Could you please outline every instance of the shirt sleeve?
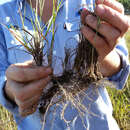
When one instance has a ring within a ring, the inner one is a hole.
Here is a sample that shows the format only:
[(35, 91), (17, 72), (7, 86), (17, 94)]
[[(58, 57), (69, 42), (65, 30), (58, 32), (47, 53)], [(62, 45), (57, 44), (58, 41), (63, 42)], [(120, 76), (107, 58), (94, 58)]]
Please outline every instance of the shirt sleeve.
[(18, 109), (16, 104), (14, 104), (7, 99), (4, 91), (4, 88), (6, 80), (5, 72), (9, 65), (9, 63), (7, 59), (8, 59), (7, 50), (7, 48), (5, 42), (4, 34), (1, 25), (0, 28), (0, 104), (14, 114), (15, 112), (15, 114), (18, 113)]
[(122, 89), (125, 85), (129, 75), (130, 71), (130, 67), (128, 58), (129, 54), (128, 56), (128, 50), (125, 43), (125, 39), (123, 38), (121, 39), (120, 40), (118, 44), (115, 49), (120, 56), (122, 64), (120, 71), (114, 75), (110, 77), (108, 77), (108, 80), (114, 83), (114, 86), (115, 84), (117, 89)]

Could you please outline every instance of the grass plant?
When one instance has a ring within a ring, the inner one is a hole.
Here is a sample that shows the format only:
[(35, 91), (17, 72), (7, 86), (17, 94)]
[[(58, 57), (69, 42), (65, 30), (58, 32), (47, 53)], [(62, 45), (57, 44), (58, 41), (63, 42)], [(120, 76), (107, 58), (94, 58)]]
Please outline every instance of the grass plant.
[[(46, 36), (50, 30), (51, 26), (52, 27), (51, 31), (52, 33), (52, 37), (50, 51), (49, 49), (50, 55), (48, 55), (48, 62), (51, 67), (52, 61), (52, 55), (54, 43), (55, 29), (55, 20), (59, 7), (59, 5), (56, 9), (55, 6), (53, 8), (52, 17), (48, 23), (48, 27), (47, 31), (43, 37), (43, 34), (42, 34), (44, 27), (42, 28), (38, 19), (37, 13), (37, 9), (36, 8), (35, 14), (36, 18), (35, 19), (35, 24), (33, 24), (34, 29), (34, 33), (33, 35), (26, 31), (24, 27), (24, 19), (21, 17), (23, 23), (23, 27), (22, 30), (30, 35), (32, 35), (32, 39), (31, 43), (29, 43), (31, 47), (32, 48), (28, 47), (26, 41), (28, 41), (28, 39), (22, 39), (24, 38), (20, 35), (19, 35), (16, 33), (17, 29), (13, 27), (7, 29), (9, 29), (9, 30), (17, 40), (21, 42), (21, 43), (27, 50), (30, 54), (32, 54), (37, 65), (42, 65), (42, 60), (44, 55), (42, 50), (44, 49), (44, 43), (41, 47), (41, 42), (47, 42), (46, 40)], [(110, 88), (108, 88), (109, 93), (114, 107), (114, 116), (122, 129), (123, 130), (127, 130), (127, 129), (129, 125), (129, 117), (128, 119), (129, 109), (129, 87), (127, 86), (125, 90), (121, 91), (114, 90)], [(80, 113), (82, 110), (86, 111), (86, 109), (82, 104), (81, 102), (77, 102), (74, 97), (73, 93), (74, 93), (73, 89), (70, 90), (68, 91), (62, 86), (56, 78), (57, 83), (55, 84), (58, 85), (60, 89), (56, 92), (62, 92), (62, 96), (63, 96), (65, 100), (67, 100), (71, 101), (72, 105), (80, 112), (78, 113), (82, 116), (83, 113)], [(15, 130), (16, 128), (16, 126), (11, 115), (3, 108), (1, 106), (0, 113), (0, 124), (1, 122), (0, 129), (3, 130), (7, 130), (5, 129), (11, 130), (11, 129)], [(62, 117), (65, 122), (67, 123), (67, 122), (64, 117), (64, 112), (67, 106), (66, 105), (68, 104), (63, 104), (64, 106), (63, 110), (61, 114)], [(53, 104), (52, 101), (53, 98), (50, 99), (50, 104), (47, 105), (46, 110), (48, 110), (51, 105)], [(44, 8), (40, 6), (40, 10), (42, 11), (43, 9)], [(55, 0), (53, 0), (53, 5), (55, 5)], [(40, 0), (38, 1), (40, 2), (35, 5), (39, 6), (37, 5), (42, 1)], [(40, 19), (42, 15), (40, 12)], [(47, 111), (44, 112), (45, 116)], [(52, 96), (56, 97), (55, 96), (57, 93)], [(35, 44), (30, 44), (32, 43), (34, 43)], [(75, 96), (77, 96), (76, 93)], [(7, 120), (5, 119), (6, 117), (7, 119)], [(119, 113), (120, 111), (120, 115)]]
[[(130, 130), (129, 127), (130, 129), (130, 77), (129, 77), (125, 87), (122, 91), (121, 89), (120, 91), (113, 88), (107, 87), (107, 89), (109, 93), (113, 106), (113, 115), (115, 118), (117, 122), (121, 129), (122, 130)], [(13, 119), (12, 115), (6, 110), (1, 105), (0, 108), (0, 130), (16, 130), (17, 128), (15, 121)], [(130, 52), (130, 47), (128, 43), (130, 43), (129, 40), (130, 42), (130, 32), (129, 30), (126, 34), (125, 38), (126, 38), (127, 43), (129, 52)]]
[[(98, 68), (98, 55), (96, 51), (96, 50), (83, 35), (84, 34), (80, 34), (79, 39), (80, 38), (78, 45), (75, 50), (75, 51), (74, 55), (71, 51), (66, 53), (65, 54), (65, 59), (66, 60), (62, 59), (63, 67), (62, 65), (63, 70), (63, 74), (61, 76), (57, 76), (53, 74), (52, 79), (52, 81), (53, 85), (45, 90), (42, 95), (40, 104), (41, 106), (39, 110), (45, 117), (46, 113), (46, 112), (52, 104), (62, 103), (66, 104), (66, 100), (67, 101), (71, 102), (72, 106), (78, 110), (78, 111), (80, 115), (81, 111), (85, 113), (84, 109), (85, 107), (81, 102), (82, 99), (78, 100), (76, 100), (77, 96), (79, 99), (78, 93), (80, 93), (81, 95), (82, 90), (87, 88), (91, 83), (96, 84), (98, 80), (100, 80), (102, 76), (101, 75)], [(46, 56), (47, 54), (48, 64), (49, 66), (53, 68), (52, 63), (53, 52), (54, 44), (54, 40), (56, 28), (56, 26), (55, 22), (57, 13), (60, 6), (60, 4), (59, 3), (56, 7), (56, 2), (57, 1), (53, 0), (53, 3), (52, 16), (48, 22), (47, 29), (47, 30), (44, 36), (43, 32), (44, 26), (42, 28), (41, 23), (42, 17), (44, 14), (42, 13), (43, 11), (44, 6), (40, 6), (41, 4), (44, 5), (44, 0), (40, 0), (36, 1), (36, 6), (34, 10), (32, 9), (32, 11), (35, 15), (33, 20), (32, 18), (31, 21), (35, 20), (34, 21), (34, 23), (32, 22), (33, 30), (33, 34), (32, 34), (26, 30), (24, 24), (24, 20), (25, 20), (20, 11), (19, 10), (20, 14), (22, 23), (22, 28), (21, 28), (17, 26), (17, 28), (13, 26), (7, 27), (9, 26), (5, 26), (8, 30), (14, 37), (15, 39), (23, 45), (26, 50), (26, 52), (33, 56), (34, 62), (35, 62), (37, 66), (44, 66), (46, 61), (44, 61), (45, 54)], [(67, 70), (66, 64), (67, 65), (68, 64), (70, 59), (71, 59), (72, 55), (76, 56), (75, 57), (74, 64), (71, 69)], [(51, 41), (48, 42), (46, 39), (48, 32), (52, 32), (52, 37)], [(54, 97), (55, 97), (60, 100), (55, 102)], [(47, 50), (45, 53), (44, 48), (46, 46), (47, 46)], [(28, 39), (28, 35), (31, 36), (31, 40)], [(30, 0), (30, 4), (32, 8), (32, 2), (32, 1)], [(24, 33), (24, 36), (21, 32), (21, 29)], [(38, 11), (40, 15), (39, 17), (38, 15)], [(57, 97), (61, 97), (60, 99)], [(85, 5), (80, 5), (83, 6)], [(82, 92), (83, 95), (85, 96)]]

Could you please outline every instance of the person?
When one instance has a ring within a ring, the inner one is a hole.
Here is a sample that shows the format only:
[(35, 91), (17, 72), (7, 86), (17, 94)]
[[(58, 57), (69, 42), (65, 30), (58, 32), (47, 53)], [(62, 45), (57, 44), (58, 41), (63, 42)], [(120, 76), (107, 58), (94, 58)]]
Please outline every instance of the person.
[[(39, 130), (43, 127), (41, 115), (38, 109), (39, 100), (42, 94), (43, 88), (44, 90), (49, 82), (50, 82), (52, 73), (60, 74), (62, 70), (60, 59), (56, 64), (52, 71), (51, 67), (36, 66), (31, 62), (32, 58), (29, 54), (24, 51), (24, 47), (20, 45), (20, 43), (14, 39), (9, 31), (1, 24), (0, 27), (0, 96), (0, 103), (13, 114), (15, 120), (17, 124), (18, 129), (25, 130)], [(98, 60), (100, 64), (100, 70), (103, 76), (114, 83), (117, 89), (122, 89), (124, 86), (129, 74), (130, 70), (128, 59), (128, 53), (127, 48), (124, 41), (123, 36), (130, 26), (130, 23), (127, 18), (124, 14), (124, 10), (122, 5), (116, 1), (112, 0), (97, 0), (96, 3), (97, 4), (94, 10), (95, 14), (101, 18), (101, 22), (98, 31), (102, 36), (98, 35), (95, 35), (95, 31), (93, 31), (97, 29), (98, 22), (97, 17), (87, 13), (87, 11), (83, 9), (81, 15), (82, 20), (85, 24), (81, 28), (81, 32), (90, 42), (96, 49), (99, 56)], [(112, 116), (112, 107), (106, 88), (101, 85), (97, 88), (91, 87), (91, 84), (86, 92), (86, 96), (84, 104), (89, 110), (85, 112), (85, 114), (82, 119), (75, 109), (70, 106), (65, 110), (64, 116), (68, 123), (66, 124), (61, 116), (62, 103), (58, 106), (54, 112), (50, 110), (50, 114), (47, 116), (44, 128), (46, 130), (51, 130), (49, 129), (58, 130), (82, 130), (86, 129), (91, 130), (118, 130), (119, 128), (115, 120)], [(94, 0), (63, 0), (56, 18), (56, 24), (58, 25), (55, 37), (54, 55), (58, 57), (59, 55), (63, 60), (64, 56), (64, 48), (71, 48), (78, 43), (78, 36), (77, 38), (79, 28), (78, 24), (81, 16), (77, 14), (81, 8), (80, 8), (83, 4), (84, 1), (91, 8), (96, 5)], [(24, 16), (24, 22), (27, 29), (30, 33), (33, 29), (31, 22), (33, 20), (34, 16), (30, 6), (30, 0), (1, 0), (0, 5), (0, 10), (1, 14), (0, 18), (0, 22), (6, 24), (7, 26), (12, 25), (16, 25), (22, 28), (22, 25), (20, 15)], [(45, 5), (43, 10), (43, 14), (42, 21), (45, 24), (49, 19), (52, 14), (52, 0), (45, 0)], [(33, 7), (35, 7), (35, 0), (32, 0)], [(47, 36), (48, 40), (51, 39), (51, 34)], [(95, 93), (98, 89), (98, 94)]]

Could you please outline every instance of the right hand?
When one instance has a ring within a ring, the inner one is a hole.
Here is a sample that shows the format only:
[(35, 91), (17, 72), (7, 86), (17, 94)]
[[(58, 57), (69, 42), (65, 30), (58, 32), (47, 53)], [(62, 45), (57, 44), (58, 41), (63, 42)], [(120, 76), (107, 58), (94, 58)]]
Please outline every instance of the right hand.
[(50, 80), (50, 76), (52, 73), (52, 69), (48, 67), (43, 67), (35, 66), (29, 63), (21, 63), (19, 64), (14, 64), (10, 65), (6, 72), (7, 81), (5, 87), (5, 92), (8, 98), (15, 102), (18, 106), (19, 108), (19, 112), (21, 116), (26, 116), (35, 112), (41, 95), (42, 95), (43, 90), (46, 86)]

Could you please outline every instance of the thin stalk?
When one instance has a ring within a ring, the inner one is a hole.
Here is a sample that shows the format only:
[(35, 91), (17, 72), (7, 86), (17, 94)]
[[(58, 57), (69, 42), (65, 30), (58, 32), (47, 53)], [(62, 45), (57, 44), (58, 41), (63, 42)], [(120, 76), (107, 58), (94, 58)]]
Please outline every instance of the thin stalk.
[[(49, 53), (50, 53), (48, 57), (48, 62), (51, 67), (52, 65), (52, 61), (53, 53), (54, 43), (54, 39), (56, 30), (56, 26), (55, 21), (56, 23), (56, 17), (60, 7), (62, 0), (61, 1), (58, 6), (56, 6), (56, 2), (57, 1), (53, 0), (53, 8), (52, 17), (52, 21), (50, 22), (49, 29), (51, 27), (51, 23), (53, 25), (52, 30), (52, 36), (51, 45)], [(45, 35), (46, 36), (48, 31), (48, 29)]]

